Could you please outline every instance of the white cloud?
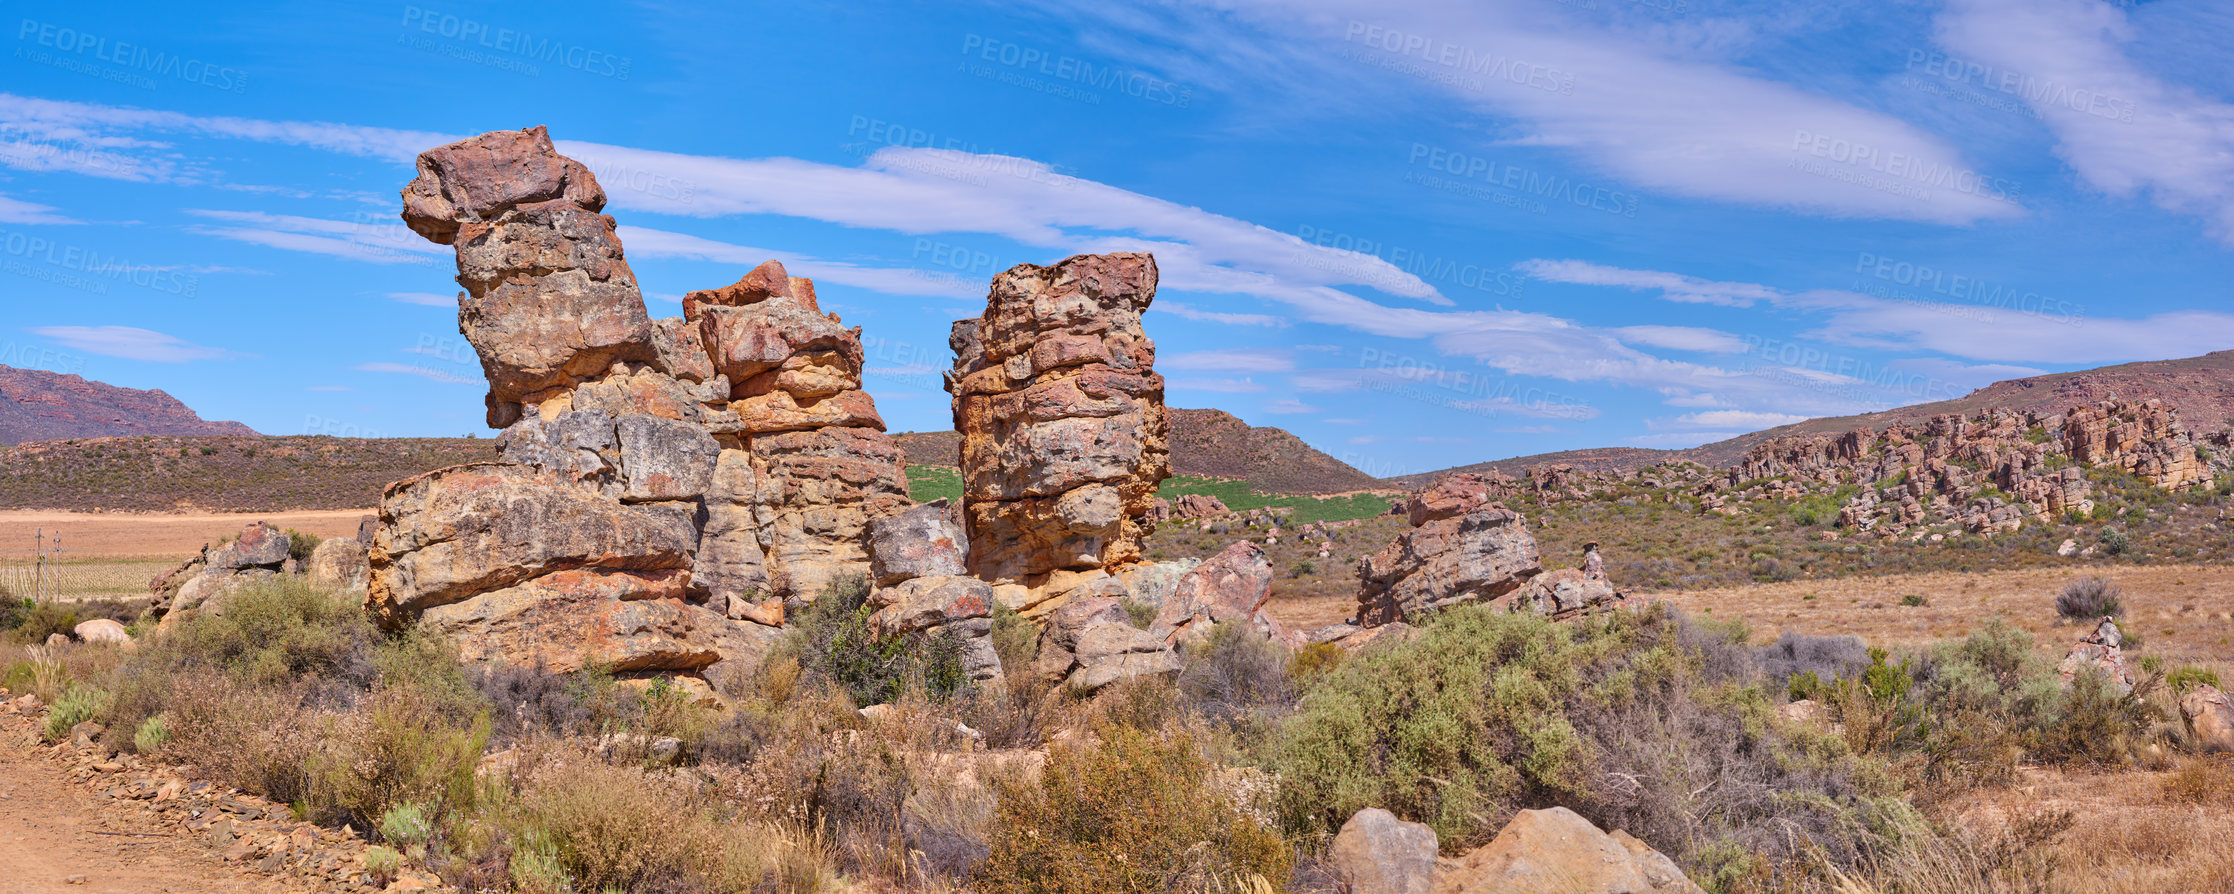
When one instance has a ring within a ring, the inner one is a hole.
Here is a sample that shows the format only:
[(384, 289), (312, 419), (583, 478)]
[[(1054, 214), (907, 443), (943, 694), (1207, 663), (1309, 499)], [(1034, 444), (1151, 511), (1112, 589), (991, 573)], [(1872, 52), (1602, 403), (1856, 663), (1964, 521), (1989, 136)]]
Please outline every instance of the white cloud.
[(30, 332), (54, 340), (70, 348), (96, 354), (150, 362), (177, 363), (234, 356), (229, 351), (194, 344), (170, 335), (141, 328), (111, 325), (97, 326), (49, 326), (32, 328)]
[(1282, 415), (1305, 414), (1320, 412), (1320, 408), (1294, 399), (1284, 399), (1270, 402), (1263, 408), (1263, 412)]
[(1639, 446), (1666, 449), (1680, 449), (1694, 447), (1726, 440), (1740, 436), (1749, 432), (1723, 431), (1693, 432), (1665, 433), (1639, 435), (1630, 439), (1631, 443)]
[(2210, 234), (2234, 246), (2234, 105), (2157, 78), (2126, 50), (2142, 36), (2120, 4), (2085, 0), (1950, 0), (1935, 21), (1938, 41), (1982, 69), (1988, 84), (2013, 86), (2016, 101), (2026, 101), (2058, 140), (2057, 152), (2087, 184), (2112, 196), (2133, 197), (2145, 192), (2162, 208), (2204, 218)]
[(1254, 393), (1266, 390), (1265, 386), (1247, 378), (1174, 378), (1168, 380), (1168, 389), (1178, 391), (1196, 391), (1222, 393)]
[(1261, 314), (1218, 312), (1200, 309), (1191, 305), (1170, 301), (1159, 301), (1151, 306), (1151, 313), (1162, 311), (1184, 319), (1202, 322), (1212, 322), (1236, 325), (1279, 327), (1288, 325), (1287, 321), (1277, 317)]
[(1531, 259), (1516, 265), (1515, 269), (1547, 282), (1623, 287), (1633, 290), (1659, 290), (1663, 298), (1673, 301), (1747, 307), (1761, 301), (1769, 301), (1781, 296), (1777, 290), (1757, 284), (1713, 281), (1674, 273), (1618, 268), (1576, 260)]
[(1608, 330), (1617, 338), (1625, 342), (1676, 350), (1706, 353), (1738, 353), (1747, 350), (1746, 342), (1738, 336), (1715, 329), (1681, 326), (1651, 325), (1634, 325)]
[(84, 222), (56, 213), (58, 209), (54, 207), (23, 201), (0, 195), (0, 223), (31, 225), (76, 225)]
[(240, 226), (190, 226), (189, 231), (285, 250), (307, 252), (374, 263), (432, 264), (453, 254), (451, 248), (428, 243), (397, 220), (373, 218), (349, 221), (231, 210), (186, 209), (189, 214)]
[(452, 295), (422, 292), (391, 292), (386, 296), (398, 302), (431, 307), (455, 308), (458, 303), (456, 296)]
[(1649, 424), (1656, 428), (1698, 428), (1759, 430), (1804, 421), (1810, 417), (1801, 415), (1737, 410), (1708, 410), (1665, 420), (1653, 420)]
[(1164, 371), (1199, 372), (1244, 372), (1255, 373), (1288, 371), (1294, 369), (1294, 362), (1286, 351), (1278, 349), (1221, 349), (1174, 354), (1157, 357), (1155, 368)]
[(373, 362), (356, 365), (352, 368), (359, 371), (411, 375), (442, 383), (455, 384), (480, 385), (485, 384), (483, 379), (466, 377), (435, 368), (390, 362)]

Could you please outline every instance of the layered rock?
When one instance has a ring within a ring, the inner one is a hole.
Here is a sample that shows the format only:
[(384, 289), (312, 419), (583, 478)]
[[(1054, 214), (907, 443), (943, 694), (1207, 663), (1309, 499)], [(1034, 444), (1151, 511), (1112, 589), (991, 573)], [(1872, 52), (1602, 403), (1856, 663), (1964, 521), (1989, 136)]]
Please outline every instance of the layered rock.
[(882, 637), (949, 634), (961, 642), (963, 672), (972, 681), (985, 682), (1000, 678), (1004, 670), (991, 640), (991, 615), (995, 600), (992, 586), (963, 573), (967, 542), (942, 499), (879, 520), (871, 524), (868, 543), (874, 584), (867, 601), (876, 610), (869, 619), (873, 632)]
[(1512, 602), (1516, 610), (1533, 611), (1560, 620), (1579, 615), (1605, 612), (1618, 608), (1626, 598), (1604, 577), (1593, 577), (1578, 569), (1553, 569), (1542, 573), (1529, 580)]
[(352, 538), (329, 538), (320, 542), (303, 566), (304, 577), (312, 586), (343, 594), (361, 597), (366, 594), (368, 586), (368, 551), (364, 543)]
[(404, 197), (404, 220), (415, 232), (457, 251), (461, 330), (475, 347), (490, 383), (490, 423), (502, 429), (498, 462), (447, 469), (390, 486), (368, 548), (369, 602), (391, 624), (422, 618), (458, 636), (467, 655), (575, 668), (594, 661), (634, 670), (707, 671), (714, 662), (756, 655), (783, 620), (785, 602), (807, 602), (840, 576), (868, 572), (867, 526), (908, 506), (902, 458), (861, 384), (861, 331), (820, 310), (812, 284), (767, 261), (730, 286), (686, 294), (683, 318), (649, 319), (596, 179), (583, 165), (558, 154), (542, 128), (491, 133), (426, 152)]
[(2122, 635), (2113, 617), (2105, 616), (2073, 646), (2059, 665), (2058, 669), (2064, 685), (2069, 686), (2081, 672), (2090, 669), (2100, 672), (2123, 694), (2131, 693), (2135, 685), (2135, 678), (2123, 655), (2122, 648)]
[(995, 276), (984, 315), (956, 323), (950, 342), (958, 355), (948, 379), (956, 428), (962, 435), (963, 504), (974, 574), (994, 582), (1040, 586), (1053, 572), (1112, 571), (1139, 560), (1158, 484), (1168, 473), (1168, 433), (1161, 376), (1153, 371), (1154, 346), (1141, 329), (1141, 316), (1154, 297), (1158, 272), (1147, 254), (1076, 255), (1053, 266), (1021, 265)]
[(1360, 561), (1357, 626), (1369, 627), (1416, 619), (1430, 610), (1467, 603), (1493, 600), (1519, 590), (1541, 571), (1538, 550), (1520, 515), (1489, 499), (1494, 482), (1476, 474), (1456, 474), (1440, 479), (1408, 503), (1410, 528), (1393, 543)]
[(1164, 638), (1133, 626), (1118, 597), (1096, 596), (1073, 599), (1050, 613), (1039, 640), (1033, 671), (1051, 682), (1059, 682), (1078, 692), (1090, 692), (1131, 677), (1176, 675), (1182, 666)]
[(2179, 708), (2196, 750), (2202, 752), (2234, 752), (2234, 700), (2228, 694), (2209, 684), (2200, 684), (2179, 699)]
[(247, 525), (236, 539), (215, 547), (205, 546), (199, 554), (151, 581), (150, 617), (160, 618), (160, 627), (170, 628), (196, 610), (221, 613), (225, 598), (247, 586), (275, 578), (289, 571), (290, 537), (277, 528), (260, 521)]
[(1170, 594), (1157, 602), (1158, 610), (1150, 629), (1174, 645), (1197, 643), (1208, 637), (1211, 626), (1228, 621), (1248, 624), (1259, 633), (1295, 648), (1303, 643), (1262, 611), (1271, 596), (1273, 570), (1263, 550), (1250, 541), (1239, 541), (1184, 573), (1175, 583)]

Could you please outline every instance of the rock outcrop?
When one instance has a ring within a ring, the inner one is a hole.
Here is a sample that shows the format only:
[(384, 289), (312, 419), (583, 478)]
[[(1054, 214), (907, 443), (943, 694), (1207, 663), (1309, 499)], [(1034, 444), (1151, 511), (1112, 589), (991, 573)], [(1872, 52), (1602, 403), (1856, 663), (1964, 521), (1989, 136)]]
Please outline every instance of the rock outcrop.
[(2123, 655), (2122, 648), (2122, 635), (2114, 618), (2105, 616), (2071, 648), (2058, 667), (2064, 685), (2068, 687), (2083, 670), (2092, 668), (2104, 674), (2122, 695), (2130, 693), (2135, 685), (2135, 678)]
[(73, 627), (73, 634), (78, 641), (89, 644), (106, 645), (128, 645), (134, 642), (124, 625), (117, 621), (107, 618), (96, 618), (81, 622)]
[(1050, 682), (1059, 682), (1078, 692), (1091, 692), (1121, 680), (1139, 676), (1178, 674), (1182, 666), (1165, 639), (1133, 625), (1117, 596), (1074, 598), (1051, 613), (1039, 639), (1038, 650), (1032, 670)]
[(1489, 499), (1496, 483), (1477, 475), (1461, 474), (1443, 477), (1408, 503), (1411, 528), (1388, 546), (1360, 561), (1357, 625), (1367, 627), (1415, 619), (1424, 612), (1454, 605), (1493, 600), (1521, 589), (1542, 570), (1537, 548), (1520, 515)]
[(248, 524), (237, 538), (216, 547), (205, 546), (198, 555), (151, 581), (150, 617), (160, 618), (159, 627), (170, 628), (195, 611), (222, 612), (225, 597), (251, 584), (272, 579), (288, 571), (290, 538), (277, 528), (261, 521)]
[(1077, 255), (1052, 266), (1020, 265), (995, 276), (983, 316), (956, 323), (950, 341), (957, 358), (947, 381), (957, 431), (962, 435), (963, 506), (973, 573), (991, 582), (1049, 588), (1056, 572), (1113, 571), (1139, 560), (1159, 482), (1168, 475), (1168, 431), (1161, 376), (1153, 370), (1154, 346), (1141, 329), (1141, 316), (1155, 296), (1157, 273), (1153, 258), (1146, 254)]
[(320, 542), (302, 568), (306, 579), (312, 586), (340, 593), (362, 597), (367, 593), (369, 569), (366, 544), (353, 538), (329, 538)]
[(1567, 892), (1571, 894), (1703, 894), (1703, 889), (1689, 880), (1672, 860), (1621, 830), (1608, 834), (1565, 807), (1520, 811), (1489, 843), (1446, 866), (1432, 891), (1436, 894), (1489, 894), (1493, 892)]
[(1438, 836), (1425, 824), (1404, 822), (1389, 812), (1375, 807), (1357, 811), (1340, 829), (1329, 848), (1328, 861), (1347, 894), (1431, 894), (1438, 871)]
[(1619, 608), (1625, 598), (1607, 579), (1592, 577), (1577, 569), (1551, 569), (1532, 578), (1514, 599), (1514, 609), (1534, 611), (1560, 621), (1578, 615), (1601, 613)]
[(992, 586), (964, 572), (967, 543), (945, 500), (936, 500), (878, 520), (870, 525), (868, 541), (874, 585), (867, 603), (876, 610), (869, 619), (872, 629), (882, 637), (949, 634), (961, 642), (963, 672), (972, 681), (987, 682), (1001, 677), (1003, 669), (991, 639), (994, 594)]
[(861, 331), (820, 310), (812, 282), (767, 261), (730, 286), (686, 294), (683, 318), (650, 319), (594, 174), (556, 151), (543, 128), (494, 132), (426, 152), (404, 197), (404, 221), (416, 232), (457, 252), (461, 331), (474, 346), (489, 382), (489, 423), (502, 429), (498, 462), (452, 467), (389, 486), (367, 551), (368, 600), (382, 619), (398, 625), (421, 617), (458, 638), (467, 656), (573, 667), (599, 660), (623, 669), (702, 672), (717, 662), (756, 657), (783, 621), (785, 604), (809, 601), (843, 575), (869, 573), (868, 526), (909, 506), (901, 456), (861, 384)]
[(2234, 753), (2234, 700), (2228, 694), (2209, 684), (2200, 684), (2179, 698), (2179, 708), (2196, 751)]
[(1176, 646), (1205, 640), (1214, 624), (1231, 621), (1249, 624), (1254, 630), (1293, 648), (1303, 643), (1262, 612), (1271, 595), (1274, 572), (1263, 550), (1252, 542), (1240, 540), (1183, 574), (1176, 582), (1170, 595), (1161, 600), (1151, 630)]

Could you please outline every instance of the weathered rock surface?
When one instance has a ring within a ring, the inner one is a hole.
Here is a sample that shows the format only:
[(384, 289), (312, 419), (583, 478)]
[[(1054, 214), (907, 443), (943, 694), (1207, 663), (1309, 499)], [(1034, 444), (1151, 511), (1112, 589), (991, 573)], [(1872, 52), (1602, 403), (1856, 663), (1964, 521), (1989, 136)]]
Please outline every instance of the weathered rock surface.
[(1611, 610), (1619, 606), (1624, 599), (1607, 579), (1591, 577), (1579, 569), (1553, 569), (1534, 576), (1522, 589), (1513, 604), (1516, 610), (1529, 610), (1558, 619)]
[(330, 538), (323, 541), (315, 548), (303, 569), (307, 582), (313, 586), (340, 593), (362, 596), (367, 592), (369, 580), (368, 551), (366, 545), (352, 538)]
[(151, 581), (150, 617), (159, 618), (159, 626), (167, 629), (197, 610), (222, 613), (224, 598), (251, 584), (275, 578), (288, 568), (290, 538), (278, 529), (261, 521), (249, 524), (236, 539), (216, 547), (205, 546), (199, 554)]
[(1162, 602), (1150, 629), (1173, 644), (1196, 642), (1207, 638), (1213, 624), (1230, 621), (1247, 623), (1260, 632), (1294, 648), (1302, 643), (1261, 611), (1270, 598), (1274, 572), (1263, 550), (1250, 541), (1238, 541), (1179, 577), (1171, 595)]
[(2069, 686), (2081, 671), (2091, 667), (2104, 673), (2121, 694), (2130, 693), (2135, 685), (2134, 675), (2124, 659), (2122, 649), (2122, 636), (2113, 618), (2106, 616), (2087, 634), (2074, 644), (2058, 667), (2064, 685)]
[(1347, 894), (1430, 894), (1438, 872), (1438, 838), (1430, 826), (1403, 821), (1384, 809), (1370, 808), (1358, 811), (1341, 828), (1331, 844), (1328, 860)]
[(475, 347), (490, 383), (490, 424), (502, 428), (500, 462), (445, 469), (390, 487), (368, 549), (368, 600), (390, 624), (424, 617), (456, 636), (469, 656), (577, 667), (596, 660), (635, 670), (702, 671), (711, 680), (734, 674), (711, 664), (764, 651), (789, 602), (809, 601), (842, 575), (868, 572), (867, 525), (908, 506), (901, 451), (885, 436), (873, 401), (861, 388), (861, 331), (820, 310), (813, 285), (770, 260), (725, 287), (686, 294), (682, 319), (650, 320), (595, 177), (536, 128), (485, 134), (421, 154), (418, 176), (404, 192), (404, 219), (418, 234), (457, 251), (461, 330)]
[(946, 499), (938, 499), (871, 522), (868, 531), (872, 578), (878, 585), (887, 586), (916, 577), (966, 574), (968, 542), (961, 526), (956, 523)]
[(870, 604), (878, 608), (870, 618), (871, 629), (883, 637), (944, 633), (956, 637), (962, 644), (962, 663), (965, 676), (980, 683), (1001, 677), (1002, 667), (991, 640), (993, 595), (991, 585), (964, 575), (942, 575), (913, 578), (871, 591)]
[(1566, 894), (1703, 894), (1703, 889), (1689, 880), (1670, 859), (1620, 830), (1609, 835), (1563, 806), (1548, 809), (1522, 811), (1489, 843), (1445, 867), (1432, 891), (1436, 894), (1496, 894), (1557, 891)]
[(1182, 666), (1164, 639), (1132, 625), (1117, 597), (1074, 598), (1050, 614), (1039, 641), (1039, 650), (1033, 665), (1034, 672), (1051, 681), (1060, 682), (1079, 692), (1091, 692), (1118, 681), (1138, 676), (1177, 674)]
[(996, 276), (982, 317), (957, 323), (949, 342), (958, 355), (947, 382), (961, 445), (965, 514), (972, 572), (992, 582), (1021, 583), (1057, 570), (1115, 569), (1138, 560), (1154, 506), (1155, 488), (1168, 472), (1168, 431), (1161, 376), (1153, 371), (1154, 349), (1139, 321), (1155, 295), (1157, 272), (1153, 258), (1145, 254), (1076, 255), (1053, 266), (1020, 265)]
[(2201, 684), (2180, 698), (2179, 703), (2180, 712), (2198, 751), (2234, 753), (2234, 698), (2210, 684)]
[(75, 625), (73, 632), (78, 641), (89, 644), (114, 645), (128, 645), (133, 641), (124, 625), (112, 619), (104, 618), (95, 618)]
[(1423, 612), (1454, 605), (1493, 600), (1518, 590), (1541, 571), (1538, 549), (1519, 515), (1488, 499), (1494, 482), (1474, 474), (1447, 475), (1409, 502), (1409, 520), (1413, 526), (1390, 545), (1359, 562), (1359, 625), (1367, 627), (1420, 617)]

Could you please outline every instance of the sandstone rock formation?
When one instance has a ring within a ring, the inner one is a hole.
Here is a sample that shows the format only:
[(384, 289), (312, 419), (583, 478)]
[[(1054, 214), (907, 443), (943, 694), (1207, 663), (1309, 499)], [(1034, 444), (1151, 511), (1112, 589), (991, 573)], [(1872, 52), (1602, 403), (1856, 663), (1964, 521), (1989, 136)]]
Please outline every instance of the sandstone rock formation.
[(963, 671), (970, 680), (984, 682), (1000, 678), (1003, 670), (991, 640), (993, 587), (963, 572), (967, 542), (945, 501), (938, 500), (871, 522), (868, 542), (874, 586), (867, 599), (876, 612), (869, 618), (872, 629), (881, 637), (948, 634), (961, 641)]
[(963, 504), (973, 573), (989, 581), (1033, 587), (1043, 598), (1061, 595), (1062, 572), (1113, 571), (1139, 560), (1158, 483), (1168, 475), (1168, 427), (1163, 404), (1163, 379), (1153, 371), (1154, 349), (1139, 321), (1155, 295), (1157, 267), (1147, 254), (1078, 255), (1052, 266), (1020, 265), (995, 276), (983, 316), (956, 323), (950, 342), (958, 356), (947, 381), (957, 431), (962, 435)]
[(89, 644), (108, 645), (128, 645), (134, 642), (124, 625), (112, 619), (106, 618), (96, 618), (76, 624), (72, 631), (78, 641)]
[(2073, 646), (2059, 665), (2058, 669), (2065, 686), (2069, 686), (2082, 670), (2092, 668), (2104, 673), (2121, 694), (2130, 693), (2135, 685), (2134, 675), (2124, 659), (2122, 649), (2122, 636), (2113, 617), (2105, 616)]
[(757, 656), (782, 622), (785, 603), (807, 602), (842, 575), (868, 572), (867, 526), (908, 506), (902, 460), (861, 384), (861, 331), (820, 310), (812, 283), (765, 262), (729, 286), (686, 294), (683, 318), (649, 319), (596, 178), (582, 165), (557, 153), (544, 129), (494, 132), (428, 151), (404, 195), (404, 220), (416, 233), (457, 250), (461, 330), (474, 346), (490, 384), (488, 421), (501, 429), (499, 461), (440, 470), (390, 486), (368, 546), (369, 603), (391, 624), (421, 618), (457, 636), (468, 657), (542, 662), (559, 669), (601, 660), (634, 670), (704, 671), (716, 662)]
[(2196, 688), (2182, 696), (2179, 701), (2180, 712), (2194, 743), (2195, 750), (2202, 752), (2234, 752), (2234, 698), (2210, 684), (2200, 684)]
[(238, 538), (214, 548), (205, 546), (199, 555), (151, 581), (150, 617), (160, 618), (160, 626), (168, 629), (196, 610), (221, 612), (224, 598), (250, 584), (278, 577), (288, 569), (290, 538), (277, 528), (260, 521), (246, 526)]
[(1117, 681), (1137, 676), (1177, 674), (1182, 666), (1163, 638), (1133, 626), (1118, 598), (1109, 595), (1072, 599), (1048, 615), (1032, 670), (1045, 679), (1063, 684), (1078, 692), (1092, 692)]
[(1488, 499), (1494, 483), (1480, 475), (1460, 474), (1443, 477), (1409, 502), (1410, 531), (1359, 564), (1358, 626), (1369, 627), (1416, 618), (1423, 612), (1453, 605), (1497, 599), (1518, 590), (1541, 571), (1537, 547), (1519, 515)]
[(1795, 497), (1800, 483), (1863, 486), (1839, 511), (1838, 525), (1856, 531), (1893, 530), (1937, 522), (1954, 523), (1973, 533), (1992, 534), (2016, 530), (2029, 521), (2092, 512), (2093, 488), (2083, 467), (2120, 469), (2171, 491), (2210, 482), (2214, 471), (2172, 409), (2158, 401), (2103, 401), (2070, 407), (2066, 412), (1990, 410), (1971, 417), (1945, 413), (1915, 425), (1894, 425), (1882, 431), (1858, 429), (1838, 435), (1786, 436), (1759, 443), (1726, 476), (1722, 489), (1782, 478)]
[(1584, 818), (1561, 806), (1548, 809), (1520, 811), (1490, 843), (1468, 854), (1443, 870), (1433, 890), (1436, 894), (1487, 894), (1491, 892), (1555, 891), (1576, 894), (1704, 894), (1670, 859), (1625, 832), (1604, 833)]
[(1433, 888), (1438, 868), (1438, 838), (1430, 826), (1403, 821), (1384, 809), (1370, 808), (1359, 811), (1342, 825), (1330, 847), (1328, 860), (1347, 894), (1428, 894)]
[(302, 569), (308, 583), (315, 587), (341, 593), (363, 597), (367, 591), (369, 570), (366, 544), (352, 538), (327, 538), (316, 547)]
[(1170, 595), (1162, 600), (1150, 629), (1174, 645), (1195, 643), (1206, 639), (1213, 624), (1230, 621), (1245, 623), (1262, 634), (1295, 648), (1302, 643), (1262, 611), (1271, 596), (1273, 570), (1263, 550), (1250, 541), (1238, 541), (1185, 573), (1176, 582)]
[(1514, 599), (1514, 609), (1534, 611), (1560, 620), (1579, 615), (1609, 611), (1619, 607), (1624, 598), (1606, 579), (1590, 577), (1579, 569), (1553, 569), (1533, 577)]

